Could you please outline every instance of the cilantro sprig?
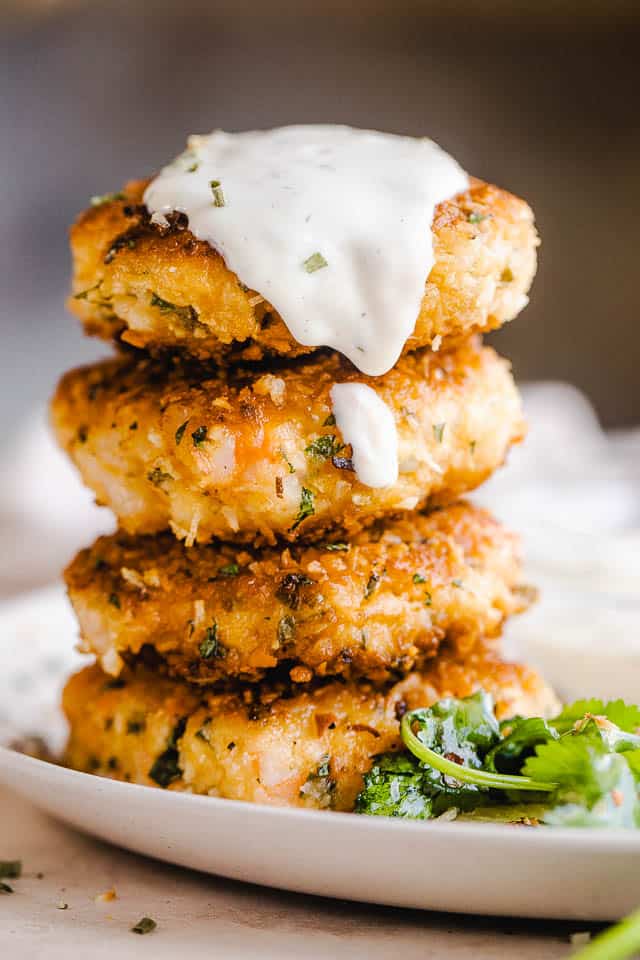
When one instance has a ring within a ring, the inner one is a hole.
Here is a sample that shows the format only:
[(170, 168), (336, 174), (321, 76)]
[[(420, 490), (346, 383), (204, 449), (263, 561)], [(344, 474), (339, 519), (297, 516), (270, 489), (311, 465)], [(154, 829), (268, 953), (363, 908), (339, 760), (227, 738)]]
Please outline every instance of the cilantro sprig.
[(428, 820), (448, 811), (468, 818), (506, 822), (527, 821), (552, 826), (611, 827), (640, 827), (640, 710), (619, 700), (606, 703), (599, 700), (579, 701), (565, 708), (552, 719), (515, 717), (499, 724), (495, 717), (492, 698), (481, 691), (466, 699), (446, 698), (428, 708), (409, 711), (402, 719), (400, 729), (405, 751), (376, 758), (357, 801), (356, 812)]

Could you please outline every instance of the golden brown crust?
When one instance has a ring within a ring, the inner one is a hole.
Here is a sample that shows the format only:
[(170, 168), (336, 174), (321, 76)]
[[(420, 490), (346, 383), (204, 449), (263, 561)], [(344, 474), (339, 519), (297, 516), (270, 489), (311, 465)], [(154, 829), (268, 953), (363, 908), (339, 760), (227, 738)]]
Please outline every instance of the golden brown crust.
[[(256, 360), (269, 353), (293, 356), (308, 353), (310, 349), (295, 342), (277, 312), (256, 291), (248, 290), (208, 243), (197, 240), (185, 226), (185, 217), (174, 217), (169, 230), (152, 225), (141, 202), (147, 181), (133, 181), (126, 186), (122, 198), (87, 209), (70, 230), (74, 272), (70, 308), (83, 322), (87, 332), (107, 339), (119, 338), (131, 345), (151, 349), (179, 347), (202, 359), (216, 357), (234, 346), (247, 359)], [(457, 340), (474, 332), (487, 332), (514, 318), (527, 303), (527, 293), (535, 273), (537, 237), (530, 207), (522, 200), (494, 186), (472, 179), (468, 190), (437, 206), (433, 223), (435, 263), (427, 280), (422, 306), (406, 351), (430, 345), (438, 338)]]
[(426, 516), (415, 512), (357, 535), (348, 543), (250, 551), (219, 542), (187, 549), (169, 534), (133, 538), (122, 533), (102, 538), (78, 555), (65, 573), (69, 595), (80, 624), (84, 651), (96, 654), (106, 672), (118, 676), (126, 659), (150, 645), (174, 674), (196, 683), (209, 683), (225, 677), (241, 676), (243, 680), (260, 680), (268, 669), (286, 662), (294, 679), (325, 675), (362, 676), (382, 681), (434, 655), (444, 640), (463, 655), (480, 641), (497, 635), (505, 618), (523, 607), (518, 539), (499, 525), (486, 511), (461, 503)]
[(365, 682), (345, 684), (335, 682), (293, 693), (266, 687), (247, 687), (236, 692), (212, 693), (141, 669), (125, 672), (118, 682), (108, 678), (97, 666), (89, 667), (72, 677), (64, 691), (64, 708), (71, 730), (66, 759), (71, 767), (117, 779), (239, 800), (275, 805), (351, 810), (374, 755), (400, 748), (399, 718), (405, 710), (428, 705), (445, 696), (467, 697), (481, 686), (494, 696), (498, 716), (548, 714), (557, 704), (539, 676), (527, 667), (502, 662), (492, 654), (476, 652), (462, 662), (445, 656), (438, 657), (427, 671), (413, 673), (384, 692)]
[[(384, 377), (366, 378), (337, 354), (327, 354), (264, 371), (221, 367), (216, 370), (187, 367), (168, 361), (122, 357), (70, 372), (62, 379), (53, 402), (53, 422), (59, 439), (100, 501), (112, 508), (128, 533), (154, 533), (169, 527), (189, 544), (214, 538), (272, 542), (278, 536), (291, 540), (316, 538), (333, 525), (352, 532), (391, 512), (450, 501), (481, 483), (502, 463), (511, 444), (521, 439), (524, 431), (519, 398), (507, 364), (491, 350), (470, 342), (451, 352), (421, 351), (406, 355)], [(350, 466), (350, 448), (339, 449), (343, 439), (332, 421), (330, 390), (335, 382), (367, 382), (391, 408), (398, 429), (400, 474), (396, 484), (376, 490), (360, 483)], [(326, 455), (314, 453), (319, 436)]]

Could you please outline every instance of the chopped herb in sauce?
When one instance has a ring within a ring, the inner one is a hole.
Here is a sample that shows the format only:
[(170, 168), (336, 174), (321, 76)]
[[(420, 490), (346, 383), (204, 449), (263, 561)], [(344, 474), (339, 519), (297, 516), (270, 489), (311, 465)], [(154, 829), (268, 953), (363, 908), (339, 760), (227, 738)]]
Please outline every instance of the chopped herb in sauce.
[(205, 442), (207, 438), (207, 426), (201, 425), (193, 431), (191, 435), (193, 444), (196, 448), (201, 446)]
[(22, 861), (18, 860), (13, 860), (11, 861), (0, 861), (0, 878), (5, 878), (16, 879), (20, 877), (22, 872)]
[(121, 609), (121, 603), (118, 594), (112, 592), (109, 596), (108, 601), (111, 605), (118, 609)]
[(278, 622), (277, 635), (279, 643), (284, 646), (295, 638), (296, 627), (295, 624), (295, 618), (290, 615), (286, 615)]
[(481, 213), (477, 211), (474, 211), (468, 214), (468, 222), (473, 224), (477, 224), (488, 218), (488, 214)]
[(427, 591), (425, 595), (424, 605), (428, 607), (432, 605), (432, 598), (431, 593)]
[(224, 193), (219, 180), (210, 180), (210, 186), (212, 193), (214, 206), (219, 207), (225, 207), (225, 200)]
[(102, 280), (99, 280), (95, 285), (91, 287), (81, 291), (73, 295), (72, 299), (79, 300), (84, 300), (88, 298), (88, 294), (96, 290), (101, 286)]
[(464, 584), (462, 580), (457, 578), (451, 580), (452, 585), (458, 588), (463, 588)]
[(313, 494), (311, 490), (305, 487), (302, 487), (300, 503), (298, 513), (292, 526), (289, 528), (290, 532), (294, 530), (308, 517), (314, 514), (315, 510), (313, 500)]
[(327, 417), (323, 423), (323, 426), (327, 427), (328, 426), (334, 426), (336, 423), (335, 415), (332, 413), (327, 416)]
[(303, 267), (307, 273), (313, 273), (329, 265), (321, 253), (315, 252), (303, 262)]
[(338, 542), (333, 544), (325, 544), (324, 549), (328, 552), (347, 552), (349, 549), (349, 544), (342, 542)]
[(238, 563), (232, 562), (221, 567), (218, 571), (218, 576), (225, 577), (225, 578), (234, 577), (238, 575), (240, 570)]
[(157, 928), (157, 923), (151, 918), (147, 917), (143, 917), (131, 928), (131, 932), (136, 934), (143, 935), (150, 933)]
[(421, 574), (417, 572), (414, 574), (412, 579), (414, 584), (422, 584), (426, 582), (426, 578)]

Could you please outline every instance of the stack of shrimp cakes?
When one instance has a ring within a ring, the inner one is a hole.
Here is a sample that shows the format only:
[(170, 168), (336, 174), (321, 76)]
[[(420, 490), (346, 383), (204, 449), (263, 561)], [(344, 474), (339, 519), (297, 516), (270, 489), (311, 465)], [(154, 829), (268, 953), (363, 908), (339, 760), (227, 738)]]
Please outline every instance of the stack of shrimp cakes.
[[(414, 331), (395, 367), (380, 377), (365, 377), (337, 352), (308, 349), (293, 340), (277, 311), (229, 270), (214, 248), (192, 236), (183, 215), (156, 225), (142, 204), (143, 183), (132, 183), (118, 196), (101, 198), (73, 227), (74, 291), (70, 303), (89, 333), (118, 341), (116, 357), (66, 374), (53, 400), (52, 417), (58, 439), (99, 501), (115, 511), (120, 530), (82, 551), (65, 571), (69, 595), (79, 621), (82, 649), (97, 659), (68, 682), (63, 699), (71, 730), (66, 761), (75, 768), (133, 782), (253, 802), (351, 810), (375, 754), (400, 748), (399, 719), (410, 709), (483, 688), (493, 695), (498, 716), (543, 712), (553, 696), (534, 670), (500, 660), (498, 641), (505, 619), (526, 607), (517, 538), (487, 513), (459, 499), (490, 476), (525, 433), (519, 398), (508, 364), (478, 338), (520, 312), (535, 269), (536, 235), (529, 206), (506, 192), (472, 179), (469, 189), (436, 207), (433, 229), (435, 259)], [(391, 411), (398, 435), (398, 478), (386, 487), (361, 483), (332, 409), (333, 385), (352, 382), (370, 385)]]

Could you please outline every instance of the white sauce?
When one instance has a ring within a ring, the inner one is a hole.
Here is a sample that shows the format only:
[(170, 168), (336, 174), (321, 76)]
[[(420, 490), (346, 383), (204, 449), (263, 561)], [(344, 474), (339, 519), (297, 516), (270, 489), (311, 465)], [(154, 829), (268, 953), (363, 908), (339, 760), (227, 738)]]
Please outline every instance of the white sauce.
[(295, 339), (306, 346), (328, 346), (346, 355), (358, 369), (369, 375), (382, 375), (394, 365), (415, 325), (428, 276), (434, 263), (431, 225), (436, 205), (468, 187), (468, 178), (456, 162), (431, 141), (331, 125), (310, 125), (232, 134), (216, 131), (209, 135), (189, 138), (189, 149), (161, 172), (146, 190), (144, 200), (155, 221), (162, 223), (165, 215), (175, 210), (185, 213), (194, 236), (211, 244), (244, 284), (258, 292), (275, 307)]
[(393, 414), (387, 405), (369, 385), (362, 383), (343, 383), (334, 385), (330, 392), (335, 420), (345, 442), (352, 445), (354, 467), (359, 480), (367, 486), (378, 488), (392, 485), (398, 480), (398, 438)]

